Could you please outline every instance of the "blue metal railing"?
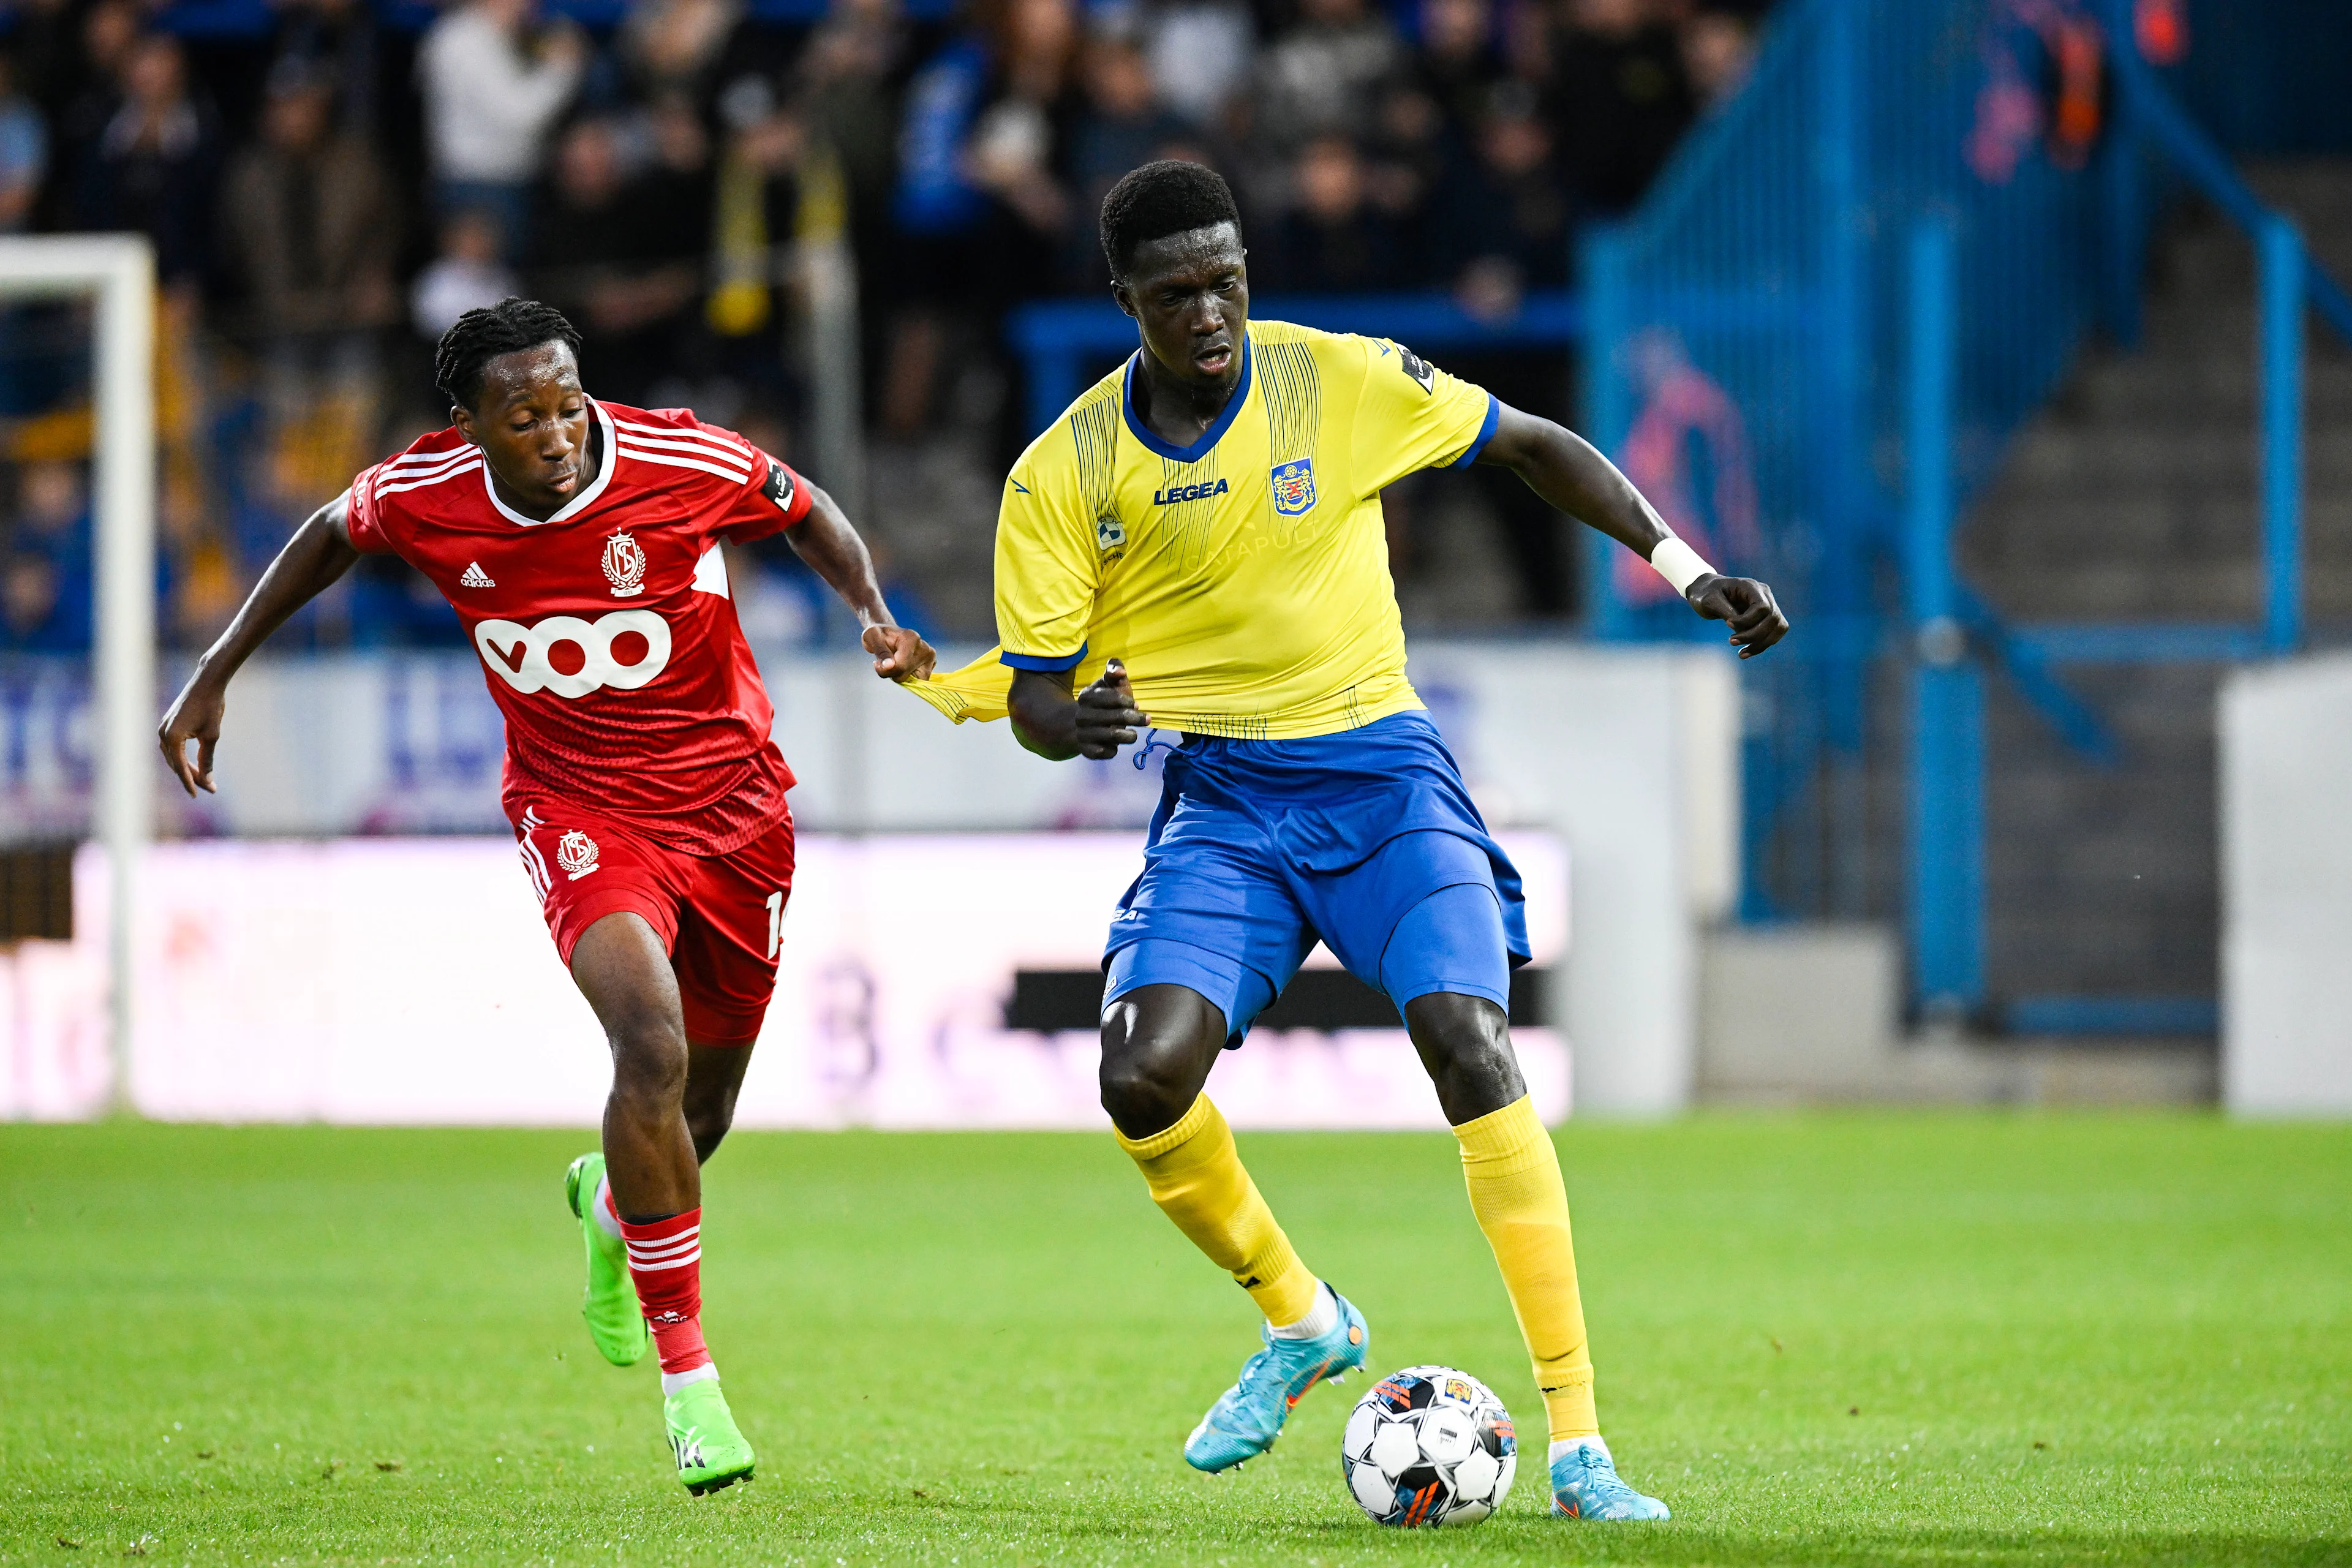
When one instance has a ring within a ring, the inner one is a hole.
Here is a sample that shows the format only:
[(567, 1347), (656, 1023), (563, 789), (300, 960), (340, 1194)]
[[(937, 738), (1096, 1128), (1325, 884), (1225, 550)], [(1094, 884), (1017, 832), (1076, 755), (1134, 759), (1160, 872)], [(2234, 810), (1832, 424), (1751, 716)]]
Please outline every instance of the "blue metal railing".
[[(2122, 6), (2107, 10), (2116, 115), (2106, 153), (2107, 288), (2123, 273), (2136, 281), (2140, 261), (2114, 259), (2146, 240), (2146, 216), (2137, 210), (2144, 157), (2152, 152), (2249, 233), (2258, 261), (2263, 596), (2257, 623), (2004, 627), (1990, 615), (1979, 616), (1976, 637), (2032, 698), (2035, 669), (2052, 661), (2131, 663), (2227, 660), (2292, 653), (2302, 641), (2303, 313), (2307, 303), (2352, 338), (2352, 311), (2336, 283), (2312, 264), (2291, 221), (2263, 205), (2136, 54)], [(1927, 584), (1952, 585), (1950, 535), (1958, 512), (1948, 474), (1953, 442), (1951, 339), (1966, 287), (1951, 267), (1949, 226), (1931, 216), (1914, 226), (1909, 297), (1906, 564), (1919, 658), (1913, 671), (1912, 983), (1923, 1008), (1967, 1014), (1985, 1003), (1981, 693), (1952, 671), (1951, 608)], [(2018, 1030), (2100, 1033), (2212, 1026), (2210, 998), (2026, 995), (2010, 1000), (2003, 1019)], [(2068, 719), (2063, 688), (2048, 689), (2038, 704), (2083, 752), (2113, 754), (2095, 729)], [(2136, 331), (2136, 311), (2120, 323)]]
[(1909, 253), (1911, 353), (1906, 384), (1906, 446), (1911, 455), (1905, 562), (1907, 609), (1917, 646), (1912, 678), (1914, 795), (1911, 900), (1916, 910), (1914, 979), (1924, 1011), (1964, 1016), (1984, 991), (1984, 680), (1979, 667), (1967, 657), (1968, 636), (1951, 535), (1955, 515), (1949, 442), (1958, 337), (1956, 237), (1950, 222), (1931, 217), (1916, 226)]
[[(1658, 346), (1717, 386), (1745, 419), (1760, 521), (1743, 561), (1738, 540), (1712, 540), (1717, 553), (1772, 578), (1806, 628), (1776, 659), (1750, 668), (1746, 915), (1863, 914), (1869, 883), (1860, 784), (1870, 662), (1882, 648), (1908, 645), (1912, 731), (1908, 893), (1914, 998), (1930, 1010), (1972, 1013), (1985, 1005), (1984, 672), (1996, 670), (2074, 750), (2103, 766), (2117, 760), (2115, 738), (2053, 669), (2061, 662), (2230, 658), (2289, 651), (2301, 640), (2301, 313), (2307, 301), (2340, 328), (2352, 327), (2352, 305), (2312, 265), (2291, 225), (2262, 205), (2136, 53), (2119, 0), (2027, 7), (1995, 0), (1793, 0), (1775, 21), (1749, 88), (1683, 151), (1654, 195), (1622, 226), (1590, 238), (1589, 426), (1620, 461), (1640, 455)], [(2254, 626), (2008, 626), (1969, 589), (1952, 561), (1954, 524), (2020, 425), (2047, 398), (2096, 322), (2132, 333), (2149, 224), (2151, 155), (2207, 195), (2253, 235), (2262, 264), (2263, 600)], [(2062, 145), (2042, 94), (2053, 52), (2088, 41), (2105, 49), (2116, 120), (2100, 148)], [(1597, 552), (1595, 626), (1618, 637), (1687, 635), (1673, 607), (1626, 603), (1610, 545)], [(1790, 302), (1777, 333), (1728, 331), (1682, 314), (1674, 297), (1695, 287)], [(2018, 1024), (2189, 1016), (2126, 998), (2019, 998)], [(1900, 570), (1907, 638), (1891, 640), (1873, 575)]]
[[(1791, 0), (1776, 15), (1748, 89), (1682, 150), (1657, 190), (1626, 223), (1587, 240), (1592, 328), (1587, 359), (1589, 426), (1620, 459), (1645, 447), (1639, 426), (1654, 422), (1659, 345), (1717, 387), (1741, 416), (1759, 514), (1749, 537), (1707, 541), (1726, 562), (1769, 577), (1806, 629), (1770, 659), (1743, 669), (1749, 698), (1746, 917), (1863, 916), (1871, 903), (1864, 754), (1870, 673), (1894, 629), (1879, 578), (1901, 561), (1911, 222), (1933, 215), (1948, 227), (1955, 283), (1943, 484), (1954, 515), (1990, 477), (2009, 436), (2052, 392), (2099, 314), (2098, 189), (2082, 172), (2053, 163), (2038, 134), (1999, 112), (2007, 92), (2034, 109), (2041, 40), (1998, 0)], [(1688, 636), (1679, 606), (1625, 603), (1613, 547), (1597, 542), (1595, 626), (1609, 637)], [(1726, 331), (1681, 311), (1675, 296), (1695, 287), (1786, 302), (1772, 331)], [(2021, 643), (1996, 637), (1991, 645), (2018, 657), (2010, 675), (2062, 731), (2082, 738), (2097, 727)], [(1989, 618), (1956, 578), (1939, 617), (1964, 627)]]

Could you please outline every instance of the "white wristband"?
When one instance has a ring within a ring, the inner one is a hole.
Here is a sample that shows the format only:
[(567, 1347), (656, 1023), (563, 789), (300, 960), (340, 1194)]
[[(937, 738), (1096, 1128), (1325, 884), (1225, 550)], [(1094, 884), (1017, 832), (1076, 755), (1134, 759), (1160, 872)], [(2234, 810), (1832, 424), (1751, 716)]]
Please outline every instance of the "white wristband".
[(1690, 584), (1702, 576), (1713, 574), (1716, 571), (1684, 541), (1670, 533), (1654, 548), (1649, 563), (1681, 595), (1686, 595)]

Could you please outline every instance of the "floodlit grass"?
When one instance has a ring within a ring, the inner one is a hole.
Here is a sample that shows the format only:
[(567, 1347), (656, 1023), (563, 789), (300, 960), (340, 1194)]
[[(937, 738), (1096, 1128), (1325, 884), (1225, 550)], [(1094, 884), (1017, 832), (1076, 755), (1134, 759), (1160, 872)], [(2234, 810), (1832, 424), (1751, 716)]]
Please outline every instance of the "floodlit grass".
[[(2202, 1116), (1854, 1116), (1735, 1119), (1562, 1131), (1606, 1425), (1628, 1478), (1670, 1500), (1674, 1523), (1628, 1528), (1549, 1521), (1539, 1464), (1526, 1465), (1506, 1513), (1469, 1531), (1387, 1532), (1363, 1520), (1342, 1489), (1336, 1456), (1346, 1394), (1312, 1394), (1274, 1456), (1227, 1479), (1187, 1471), (1178, 1447), (1255, 1341), (1247, 1302), (1158, 1215), (1108, 1136), (739, 1136), (709, 1172), (705, 1320), (733, 1404), (761, 1457), (757, 1482), (697, 1501), (669, 1479), (652, 1364), (620, 1372), (598, 1362), (576, 1318), (577, 1246), (560, 1186), (583, 1134), (0, 1126), (0, 1560), (563, 1563), (2309, 1563), (2352, 1562), (2352, 1128), (2231, 1125)], [(1244, 1152), (1304, 1255), (1368, 1310), (1376, 1367), (1453, 1362), (1489, 1380), (1537, 1438), (1542, 1415), (1492, 1262), (1466, 1209), (1451, 1141), (1439, 1136), (1244, 1136)]]

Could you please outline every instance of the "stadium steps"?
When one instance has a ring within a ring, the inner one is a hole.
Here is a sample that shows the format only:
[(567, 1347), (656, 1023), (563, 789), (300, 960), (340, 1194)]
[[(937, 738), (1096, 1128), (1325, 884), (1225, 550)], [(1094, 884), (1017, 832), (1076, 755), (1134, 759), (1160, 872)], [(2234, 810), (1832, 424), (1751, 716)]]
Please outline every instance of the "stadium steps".
[[(2011, 621), (2258, 621), (2261, 594), (2253, 259), (2245, 237), (2211, 210), (2191, 207), (2167, 226), (2151, 257), (2143, 343), (2131, 353), (2095, 347), (2059, 395), (2014, 441), (1999, 477), (1963, 523), (1960, 555), (1971, 582)], [(2216, 664), (2066, 667), (2063, 678), (2099, 710), (2123, 746), (2123, 764), (2103, 772), (2068, 751), (2016, 696), (1996, 681), (1990, 716), (1988, 981), (1996, 1000), (2052, 995), (2212, 996), (2217, 989), (2218, 874), (2215, 832), (2213, 698), (2227, 667)], [(2306, 332), (2305, 612), (2315, 642), (2342, 641), (2352, 629), (2352, 356), (2313, 319)], [(2247, 174), (2263, 198), (2295, 216), (2318, 258), (2340, 277), (2352, 276), (2352, 159), (2315, 159), (2253, 165)]]

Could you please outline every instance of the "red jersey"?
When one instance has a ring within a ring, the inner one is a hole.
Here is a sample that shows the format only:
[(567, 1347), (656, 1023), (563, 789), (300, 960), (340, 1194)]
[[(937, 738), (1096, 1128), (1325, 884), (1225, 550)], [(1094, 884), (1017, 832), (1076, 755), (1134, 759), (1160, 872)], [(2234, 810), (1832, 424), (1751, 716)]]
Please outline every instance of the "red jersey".
[(487, 684), (506, 719), (505, 806), (514, 819), (534, 800), (607, 816), (652, 839), (698, 855), (725, 855), (782, 819), (793, 776), (770, 737), (773, 712), (730, 602), (719, 541), (748, 542), (797, 523), (810, 509), (810, 492), (795, 473), (731, 432), (701, 424), (688, 409), (645, 411), (591, 400), (592, 437), (602, 456), (593, 480), (544, 521), (514, 511), (494, 491), (481, 455), (454, 426), (428, 435), (352, 481), (347, 531), (357, 550), (395, 553), (427, 575), (454, 606), (485, 667)]

